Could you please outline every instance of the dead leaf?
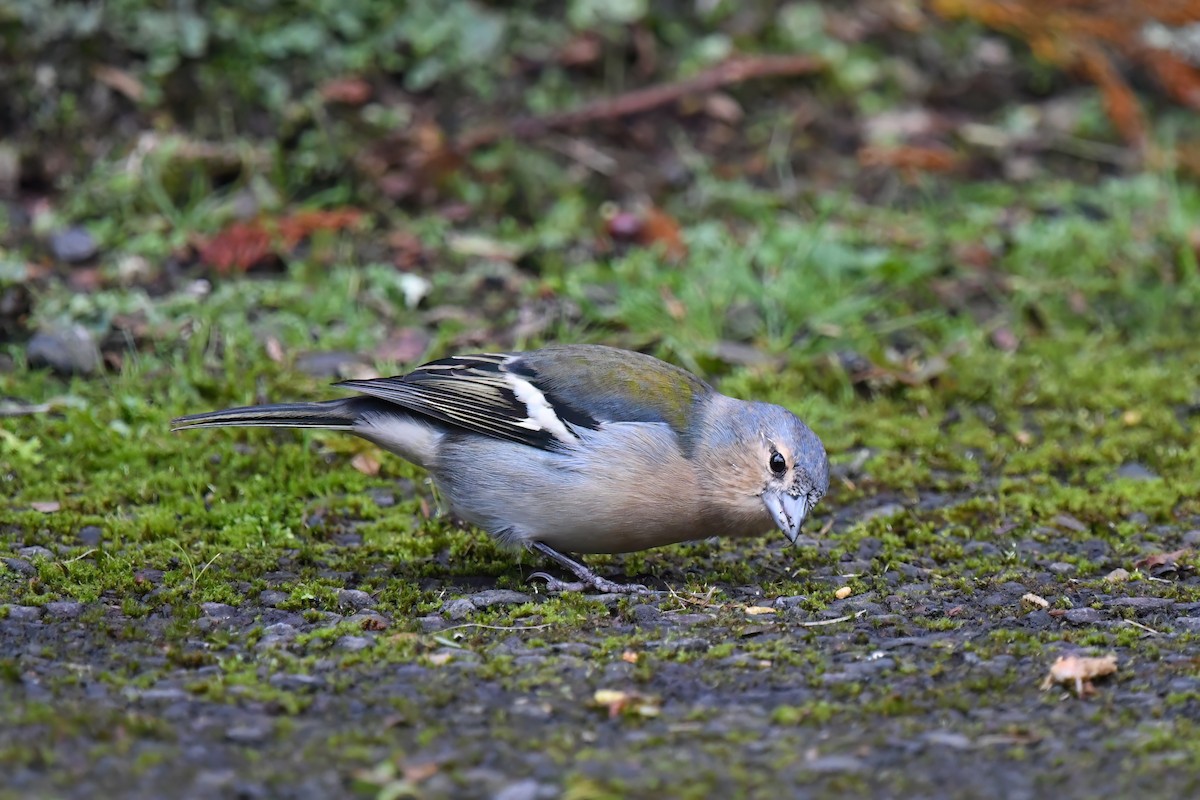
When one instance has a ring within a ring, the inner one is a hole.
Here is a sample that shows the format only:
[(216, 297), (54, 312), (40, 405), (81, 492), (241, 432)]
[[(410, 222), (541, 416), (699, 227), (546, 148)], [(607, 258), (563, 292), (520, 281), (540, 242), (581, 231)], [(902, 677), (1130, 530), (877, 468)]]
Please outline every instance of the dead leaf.
[(1066, 656), (1058, 657), (1041, 685), (1042, 691), (1049, 690), (1055, 683), (1074, 684), (1077, 697), (1083, 697), (1094, 692), (1091, 681), (1096, 678), (1107, 676), (1117, 671), (1117, 660), (1115, 654), (1100, 657)]
[(720, 92), (715, 92), (705, 97), (703, 109), (706, 115), (717, 120), (731, 125), (740, 122), (744, 117), (745, 113), (741, 105), (730, 95)]
[(1021, 604), (1034, 608), (1045, 609), (1049, 608), (1050, 604), (1046, 599), (1033, 593), (1026, 593), (1021, 598)]
[(1089, 528), (1086, 524), (1075, 517), (1065, 513), (1061, 513), (1054, 517), (1053, 522), (1059, 526), (1078, 533), (1086, 532)]
[(677, 322), (683, 320), (687, 314), (687, 309), (683, 302), (665, 285), (660, 288), (660, 294), (663, 300), (664, 308), (669, 317)]
[(776, 608), (761, 606), (748, 606), (744, 608), (744, 612), (748, 615), (754, 616), (761, 615), (774, 614), (778, 613)]
[(268, 336), (264, 344), (264, 348), (267, 355), (270, 360), (278, 364), (283, 363), (285, 357), (282, 345), (278, 338), (272, 336)]
[(372, 88), (370, 84), (358, 77), (340, 77), (326, 82), (320, 88), (320, 95), (326, 102), (352, 106), (361, 106), (370, 100), (372, 95)]
[(468, 257), (475, 257), (489, 260), (511, 262), (518, 260), (524, 253), (524, 247), (518, 244), (502, 241), (482, 234), (466, 233), (452, 233), (446, 235), (446, 246), (455, 254)]
[(359, 472), (373, 477), (379, 474), (381, 466), (379, 461), (369, 454), (363, 453), (359, 453), (352, 458), (351, 462), (351, 466)]
[(402, 770), (402, 775), (405, 780), (415, 784), (423, 782), (438, 773), (440, 766), (437, 762), (420, 762), (413, 764), (405, 764)]
[(631, 691), (600, 689), (593, 694), (592, 706), (607, 710), (610, 720), (622, 715), (649, 717), (658, 716), (661, 711), (661, 702), (658, 698)]
[(602, 43), (600, 38), (597, 34), (590, 32), (584, 32), (572, 37), (561, 47), (556, 55), (556, 59), (560, 65), (567, 67), (581, 67), (591, 65), (598, 61), (602, 53)]
[(897, 170), (907, 177), (915, 177), (915, 173), (945, 173), (954, 171), (960, 166), (961, 160), (959, 155), (946, 147), (912, 146), (889, 147), (883, 146), (864, 146), (857, 153), (859, 164), (864, 167), (878, 166)]
[(1015, 352), (1018, 348), (1019, 342), (1015, 334), (1012, 329), (1006, 326), (1002, 326), (992, 331), (990, 336), (993, 346), (1004, 352)]
[(1136, 568), (1148, 572), (1165, 567), (1170, 568), (1174, 568), (1179, 559), (1191, 554), (1190, 548), (1185, 548), (1169, 552), (1152, 554), (1139, 559), (1133, 563)]
[(92, 73), (96, 80), (136, 103), (140, 103), (145, 95), (145, 88), (143, 83), (132, 74), (122, 69), (108, 65), (99, 64), (92, 67)]
[(653, 206), (647, 206), (625, 210), (613, 204), (606, 204), (600, 209), (605, 231), (611, 242), (633, 244), (645, 247), (661, 246), (666, 257), (673, 262), (681, 261), (687, 254), (687, 247), (683, 240), (681, 226), (672, 216)]
[(408, 327), (398, 330), (390, 336), (372, 352), (377, 360), (402, 364), (414, 362), (424, 355), (431, 341), (430, 336), (424, 329)]

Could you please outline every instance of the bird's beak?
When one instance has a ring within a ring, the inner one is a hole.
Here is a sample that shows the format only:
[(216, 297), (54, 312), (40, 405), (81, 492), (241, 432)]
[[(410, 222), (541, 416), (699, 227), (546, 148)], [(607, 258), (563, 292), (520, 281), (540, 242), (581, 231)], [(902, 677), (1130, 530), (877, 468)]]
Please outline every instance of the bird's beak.
[(769, 491), (762, 495), (763, 502), (777, 525), (792, 544), (796, 543), (802, 524), (806, 517), (808, 510), (808, 505), (804, 497), (795, 497), (785, 492)]

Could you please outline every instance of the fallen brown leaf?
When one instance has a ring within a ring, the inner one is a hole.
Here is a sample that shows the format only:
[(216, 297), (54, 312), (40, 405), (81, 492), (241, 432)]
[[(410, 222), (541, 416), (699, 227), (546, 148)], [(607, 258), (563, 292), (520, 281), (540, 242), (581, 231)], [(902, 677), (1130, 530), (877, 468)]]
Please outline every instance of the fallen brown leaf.
[(610, 719), (626, 714), (644, 717), (651, 717), (658, 716), (661, 711), (661, 703), (658, 698), (631, 691), (600, 689), (593, 694), (592, 705), (607, 711)]
[(360, 453), (351, 458), (351, 466), (361, 473), (371, 476), (377, 476), (381, 468), (380, 462), (372, 456), (365, 453)]
[(1100, 657), (1066, 656), (1058, 657), (1041, 685), (1042, 691), (1049, 690), (1055, 683), (1074, 684), (1077, 697), (1081, 697), (1094, 692), (1091, 681), (1096, 678), (1102, 677), (1115, 673), (1117, 669), (1117, 658), (1111, 654)]
[(1191, 554), (1191, 548), (1183, 548), (1174, 551), (1152, 554), (1139, 559), (1134, 562), (1135, 568), (1148, 572), (1156, 570), (1165, 571), (1161, 568), (1174, 568), (1178, 560)]

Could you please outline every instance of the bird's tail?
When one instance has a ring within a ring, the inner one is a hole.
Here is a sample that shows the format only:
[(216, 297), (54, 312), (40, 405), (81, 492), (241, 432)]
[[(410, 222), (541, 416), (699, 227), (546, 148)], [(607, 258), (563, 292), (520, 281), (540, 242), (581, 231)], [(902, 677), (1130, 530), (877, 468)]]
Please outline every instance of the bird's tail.
[(200, 428), (242, 426), (299, 428), (316, 428), (352, 431), (367, 407), (379, 404), (369, 398), (352, 397), (320, 402), (301, 402), (263, 405), (232, 408), (180, 417), (172, 420), (172, 430)]

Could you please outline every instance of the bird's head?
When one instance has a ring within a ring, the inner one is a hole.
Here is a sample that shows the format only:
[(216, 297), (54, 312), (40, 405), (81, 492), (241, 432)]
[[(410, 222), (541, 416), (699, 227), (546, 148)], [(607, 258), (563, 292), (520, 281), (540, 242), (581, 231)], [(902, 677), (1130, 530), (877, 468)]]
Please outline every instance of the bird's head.
[(760, 516), (764, 508), (776, 525), (793, 544), (797, 541), (802, 525), (812, 508), (826, 493), (829, 483), (829, 464), (823, 444), (814, 432), (793, 413), (779, 406), (765, 403), (735, 401), (709, 420), (709, 430), (716, 446), (710, 453), (713, 468), (724, 474), (715, 482), (725, 502), (735, 502), (747, 511), (753, 507)]

